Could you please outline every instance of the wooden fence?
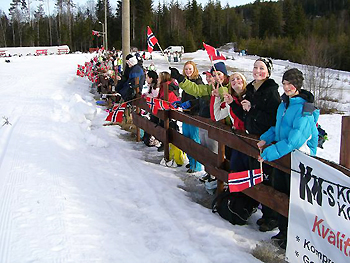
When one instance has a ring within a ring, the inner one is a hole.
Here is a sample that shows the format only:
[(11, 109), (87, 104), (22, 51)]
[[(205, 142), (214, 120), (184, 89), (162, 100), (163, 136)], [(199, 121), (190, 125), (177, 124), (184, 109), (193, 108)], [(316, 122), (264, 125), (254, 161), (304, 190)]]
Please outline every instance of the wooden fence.
[[(164, 127), (158, 126), (148, 120), (140, 115), (140, 107), (149, 113), (149, 108), (144, 98), (133, 102), (137, 109), (132, 115), (133, 122), (138, 128), (142, 128), (146, 132), (155, 136), (156, 138), (164, 143), (164, 157), (169, 160), (169, 143), (173, 144), (204, 165), (207, 172), (218, 179), (218, 188), (217, 193), (222, 191), (224, 182), (228, 182), (229, 166), (229, 161), (225, 159), (225, 145), (231, 148), (242, 152), (257, 159), (259, 155), (259, 150), (257, 146), (258, 137), (237, 131), (233, 132), (231, 128), (219, 122), (215, 122), (205, 118), (186, 115), (181, 112), (173, 110), (167, 111), (158, 111), (157, 117), (164, 121)], [(243, 191), (247, 195), (278, 212), (288, 218), (289, 198), (286, 194), (281, 193), (270, 187), (263, 184), (259, 184)], [(218, 143), (218, 154), (215, 153), (203, 146), (184, 136), (175, 130), (169, 127), (169, 120), (171, 119), (186, 123), (207, 130), (209, 138), (216, 140)], [(341, 165), (319, 158), (319, 160), (341, 171), (350, 177), (350, 157), (349, 150), (345, 146), (350, 144), (350, 117), (343, 117), (341, 151), (340, 159)], [(291, 172), (291, 155), (289, 154), (275, 161), (266, 163), (283, 171), (289, 173)], [(140, 139), (137, 131), (138, 142)], [(164, 95), (167, 97), (167, 90)]]

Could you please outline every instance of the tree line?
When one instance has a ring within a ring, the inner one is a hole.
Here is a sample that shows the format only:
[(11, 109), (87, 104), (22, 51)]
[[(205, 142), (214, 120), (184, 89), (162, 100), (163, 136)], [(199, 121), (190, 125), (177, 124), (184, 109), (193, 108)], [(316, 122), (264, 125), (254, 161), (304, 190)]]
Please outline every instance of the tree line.
[[(147, 49), (146, 28), (148, 24), (164, 48), (170, 45), (183, 45), (186, 51), (190, 52), (202, 48), (203, 41), (213, 46), (218, 47), (230, 42), (234, 42), (237, 49), (246, 49), (248, 53), (275, 58), (286, 59), (300, 63), (346, 70), (350, 71), (350, 0), (292, 0), (264, 1), (256, 0), (254, 3), (236, 7), (222, 6), (219, 0), (210, 0), (203, 5), (194, 0), (188, 0), (186, 4), (181, 4), (177, 1), (170, 1), (156, 2), (152, 0), (130, 0), (131, 34), (131, 45), (141, 50)], [(46, 14), (44, 10), (49, 10), (50, 0), (37, 0), (39, 3), (33, 11), (27, 0), (12, 0), (8, 15), (0, 10), (0, 46), (6, 47), (17, 46), (41, 46), (67, 44), (72, 51), (84, 51), (102, 44), (102, 39), (92, 35), (92, 30), (102, 31), (102, 26), (100, 22), (104, 23), (104, 0), (88, 0), (84, 6), (75, 5), (74, 0), (54, 0), (54, 12)], [(121, 50), (122, 14), (122, 1), (116, 1), (116, 8), (112, 9), (108, 0), (107, 0), (108, 38), (108, 46)]]

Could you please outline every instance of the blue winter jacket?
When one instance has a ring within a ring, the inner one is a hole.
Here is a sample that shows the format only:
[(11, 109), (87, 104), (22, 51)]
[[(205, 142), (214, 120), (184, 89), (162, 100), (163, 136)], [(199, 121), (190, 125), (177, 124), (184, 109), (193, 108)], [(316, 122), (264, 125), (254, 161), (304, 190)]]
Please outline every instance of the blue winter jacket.
[(284, 94), (282, 96), (282, 101), (277, 110), (276, 125), (271, 127), (270, 129), (260, 136), (260, 140), (266, 141), (266, 146), (276, 140), (276, 143), (265, 148), (261, 155), (264, 160), (271, 161), (278, 159), (296, 149), (298, 149), (306, 143), (310, 150), (310, 155), (315, 155), (318, 143), (318, 133), (316, 125), (319, 115), (319, 110), (313, 106), (314, 96), (309, 92), (305, 90), (301, 90), (300, 94), (294, 97), (290, 98)]

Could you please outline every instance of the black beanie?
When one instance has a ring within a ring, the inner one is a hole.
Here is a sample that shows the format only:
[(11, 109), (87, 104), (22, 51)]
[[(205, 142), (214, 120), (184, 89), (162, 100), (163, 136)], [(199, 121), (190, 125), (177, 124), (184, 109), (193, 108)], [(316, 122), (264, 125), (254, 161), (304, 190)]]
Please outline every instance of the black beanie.
[(298, 91), (300, 91), (303, 84), (304, 77), (302, 72), (296, 68), (293, 68), (288, 70), (283, 74), (282, 81), (282, 82), (285, 80), (292, 84)]

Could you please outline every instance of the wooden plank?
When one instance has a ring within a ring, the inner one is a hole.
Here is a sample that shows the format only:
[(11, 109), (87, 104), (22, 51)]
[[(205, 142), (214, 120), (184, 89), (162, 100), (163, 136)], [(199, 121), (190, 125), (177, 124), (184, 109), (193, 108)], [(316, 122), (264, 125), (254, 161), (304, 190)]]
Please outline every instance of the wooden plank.
[[(140, 108), (151, 114), (152, 114), (148, 105), (147, 104), (145, 99), (143, 98), (139, 99), (138, 99), (132, 102), (133, 106), (139, 107)], [(158, 111), (156, 115), (159, 119), (164, 120), (165, 118), (165, 112), (167, 111), (160, 111), (162, 110)]]
[[(281, 214), (286, 217), (288, 217), (289, 201), (289, 197), (285, 194), (281, 193), (269, 186), (263, 184), (259, 184), (255, 186), (244, 190), (243, 193), (251, 197), (261, 203), (267, 206)], [(223, 170), (218, 168), (211, 165), (206, 165), (206, 171), (212, 175), (213, 175), (218, 179), (224, 182), (228, 182), (228, 176), (229, 172)]]
[(175, 145), (186, 153), (193, 157), (194, 159), (203, 164), (206, 166), (209, 165), (216, 166), (217, 155), (207, 148), (197, 143), (191, 139), (186, 137), (183, 135), (172, 129), (169, 129), (169, 142), (173, 143)]
[(151, 122), (147, 119), (138, 115), (137, 115), (134, 111), (132, 115), (133, 119), (133, 123), (138, 127), (141, 128), (146, 132), (154, 136), (159, 140), (163, 142), (166, 140), (165, 135), (165, 130), (164, 128), (160, 126), (156, 126), (156, 124), (152, 122)]
[[(197, 116), (187, 115), (182, 112), (173, 110), (172, 109), (169, 113), (169, 118), (171, 119), (175, 119), (179, 121), (184, 122), (191, 125), (201, 128), (208, 130), (208, 125), (207, 120), (209, 119), (202, 118)], [(203, 119), (204, 121), (201, 120)]]
[(285, 194), (280, 192), (269, 186), (263, 185), (265, 184), (260, 183), (260, 184), (253, 186), (255, 187), (248, 188), (243, 191), (242, 192), (263, 204), (269, 207), (275, 211), (286, 217), (288, 217), (289, 205), (289, 197)]

